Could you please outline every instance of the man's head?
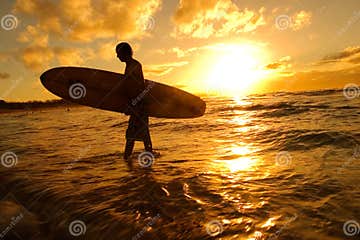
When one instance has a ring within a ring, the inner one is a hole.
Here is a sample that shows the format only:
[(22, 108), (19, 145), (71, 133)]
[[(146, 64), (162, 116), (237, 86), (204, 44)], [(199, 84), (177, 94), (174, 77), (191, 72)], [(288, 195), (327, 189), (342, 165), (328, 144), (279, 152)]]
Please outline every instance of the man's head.
[(127, 43), (125, 42), (121, 42), (116, 46), (116, 50), (117, 56), (122, 62), (126, 62), (132, 59), (133, 53), (131, 46)]

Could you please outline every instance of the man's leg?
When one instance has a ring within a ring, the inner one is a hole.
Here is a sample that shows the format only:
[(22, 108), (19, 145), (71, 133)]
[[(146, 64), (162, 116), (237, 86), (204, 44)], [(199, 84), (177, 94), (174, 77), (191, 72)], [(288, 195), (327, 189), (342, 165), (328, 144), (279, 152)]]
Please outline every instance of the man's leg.
[(124, 159), (127, 160), (128, 160), (132, 153), (134, 147), (135, 141), (133, 140), (127, 140), (126, 143), (124, 155)]
[(151, 152), (153, 151), (152, 146), (151, 138), (149, 133), (148, 133), (143, 140), (145, 151)]

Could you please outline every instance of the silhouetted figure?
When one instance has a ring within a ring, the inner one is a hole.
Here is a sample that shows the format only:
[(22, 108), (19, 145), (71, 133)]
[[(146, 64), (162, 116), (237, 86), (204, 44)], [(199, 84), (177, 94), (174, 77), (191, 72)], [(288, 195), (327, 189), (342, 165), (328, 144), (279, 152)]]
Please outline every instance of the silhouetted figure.
[(138, 97), (145, 89), (145, 82), (142, 70), (142, 66), (137, 60), (133, 59), (133, 52), (131, 47), (127, 42), (122, 42), (116, 46), (116, 50), (117, 56), (121, 62), (126, 62), (124, 85), (126, 92), (128, 100), (128, 105), (127, 110), (125, 114), (130, 116), (127, 130), (126, 131), (126, 143), (124, 155), (124, 159), (128, 160), (132, 153), (134, 147), (135, 141), (143, 141), (144, 145), (146, 151), (152, 152), (152, 146), (151, 139), (148, 126), (149, 120), (147, 113), (145, 111), (144, 103), (143, 99), (139, 99)]

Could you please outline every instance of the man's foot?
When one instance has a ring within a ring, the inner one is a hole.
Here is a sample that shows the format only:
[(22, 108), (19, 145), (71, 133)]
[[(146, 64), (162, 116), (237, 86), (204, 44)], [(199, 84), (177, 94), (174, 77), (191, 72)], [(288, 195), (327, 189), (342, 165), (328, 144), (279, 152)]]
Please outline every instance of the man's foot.
[(124, 158), (124, 160), (130, 169), (132, 169), (133, 165), (133, 161), (129, 158)]

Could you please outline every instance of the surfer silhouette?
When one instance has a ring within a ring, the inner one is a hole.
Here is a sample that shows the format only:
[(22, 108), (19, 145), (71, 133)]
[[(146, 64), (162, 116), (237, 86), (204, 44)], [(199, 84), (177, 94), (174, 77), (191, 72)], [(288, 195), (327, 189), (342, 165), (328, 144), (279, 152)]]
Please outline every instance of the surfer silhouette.
[(127, 109), (125, 114), (130, 116), (126, 133), (126, 142), (124, 154), (124, 158), (127, 162), (131, 155), (136, 141), (141, 141), (144, 143), (145, 151), (152, 152), (152, 144), (149, 129), (149, 118), (145, 110), (143, 99), (138, 96), (141, 96), (145, 89), (145, 82), (142, 70), (142, 65), (138, 61), (133, 58), (133, 51), (130, 45), (125, 42), (120, 42), (116, 47), (116, 53), (121, 62), (125, 62), (126, 63), (124, 83), (128, 100)]

